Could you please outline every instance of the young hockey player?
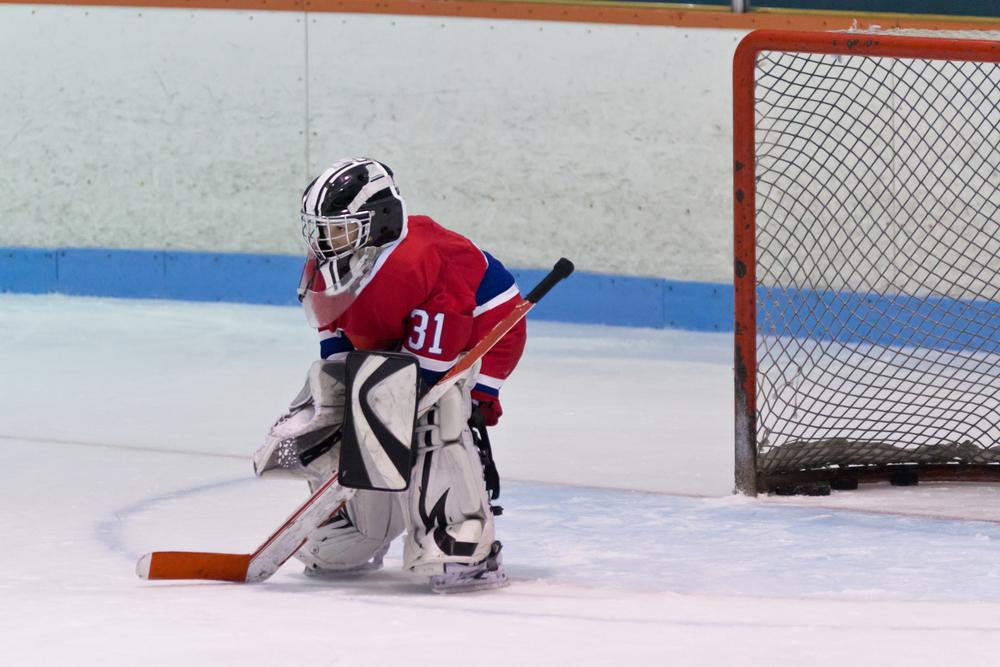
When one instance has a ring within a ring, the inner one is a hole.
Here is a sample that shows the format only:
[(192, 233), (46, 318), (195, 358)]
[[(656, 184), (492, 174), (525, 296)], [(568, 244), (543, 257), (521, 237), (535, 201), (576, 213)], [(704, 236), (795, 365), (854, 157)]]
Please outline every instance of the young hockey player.
[[(500, 262), (465, 238), (424, 216), (409, 216), (390, 168), (368, 157), (339, 161), (307, 186), (301, 204), (302, 231), (310, 250), (298, 291), (308, 320), (320, 333), (320, 358), (310, 369), (304, 389), (273, 427), (255, 457), (257, 475), (292, 474), (307, 479), (314, 489), (338, 470), (338, 448), (321, 445), (335, 441), (344, 418), (345, 395), (343, 362), (353, 350), (404, 352), (417, 360), (423, 388), (432, 386), (487, 332), (522, 300), (513, 277)], [(523, 319), (484, 356), (478, 369), (454, 385), (419, 422), (409, 489), (403, 492), (358, 490), (343, 511), (312, 533), (296, 555), (305, 565), (307, 574), (322, 575), (378, 569), (392, 540), (405, 532), (404, 569), (430, 576), (431, 588), (439, 593), (506, 586), (500, 543), (494, 539), (494, 517), (487, 493), (499, 487), (483, 425), (495, 425), (502, 414), (498, 392), (520, 358), (527, 333)], [(289, 467), (287, 451), (294, 451), (299, 462)]]

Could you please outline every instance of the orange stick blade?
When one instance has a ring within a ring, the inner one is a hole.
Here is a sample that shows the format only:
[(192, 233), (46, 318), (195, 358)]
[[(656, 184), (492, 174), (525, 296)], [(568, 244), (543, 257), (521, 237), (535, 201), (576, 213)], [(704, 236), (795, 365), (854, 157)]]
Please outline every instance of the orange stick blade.
[(136, 570), (139, 577), (152, 580), (196, 579), (240, 582), (245, 582), (252, 554), (235, 554), (188, 552), (175, 552), (165, 551), (148, 553), (139, 559)]

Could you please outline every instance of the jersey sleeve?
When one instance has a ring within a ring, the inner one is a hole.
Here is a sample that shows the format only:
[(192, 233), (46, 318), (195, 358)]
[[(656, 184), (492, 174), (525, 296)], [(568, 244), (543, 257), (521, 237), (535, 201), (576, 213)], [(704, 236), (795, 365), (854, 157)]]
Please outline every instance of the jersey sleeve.
[[(473, 399), (477, 401), (488, 425), (495, 425), (503, 413), (499, 397), (501, 388), (518, 363), (523, 352), (527, 335), (526, 323), (521, 319), (484, 357), (472, 393)], [(487, 268), (476, 294), (477, 305), (474, 311), (474, 328), (473, 337), (477, 340), (483, 337), (498, 323), (506, 317), (523, 301), (513, 275), (494, 257), (487, 252), (483, 251), (488, 263)]]
[[(519, 303), (523, 302), (515, 279), (502, 263), (486, 251), (482, 251), (487, 261), (487, 268), (476, 293), (476, 307), (474, 311), (474, 335), (477, 340), (483, 337), (498, 323), (510, 314)], [(497, 398), (504, 382), (517, 365), (523, 351), (526, 339), (526, 325), (522, 320), (495, 345), (484, 357), (474, 391), (485, 397)]]
[[(497, 423), (503, 412), (499, 397), (501, 388), (518, 363), (524, 350), (527, 336), (526, 322), (522, 318), (484, 357), (472, 393), (472, 398), (479, 404), (488, 425), (492, 426)], [(523, 299), (517, 293), (513, 298), (506, 300), (490, 310), (476, 317), (476, 336), (481, 337), (511, 312)]]
[(356, 348), (340, 328), (328, 328), (319, 330), (320, 348), (320, 356), (322, 359), (337, 360), (342, 360), (346, 358), (347, 354)]
[[(527, 333), (525, 321), (522, 319), (484, 356), (474, 391), (497, 398), (505, 381), (514, 370), (522, 355), (526, 343)], [(482, 323), (485, 333), (510, 312), (521, 299), (517, 298), (503, 308), (499, 308), (487, 321)]]

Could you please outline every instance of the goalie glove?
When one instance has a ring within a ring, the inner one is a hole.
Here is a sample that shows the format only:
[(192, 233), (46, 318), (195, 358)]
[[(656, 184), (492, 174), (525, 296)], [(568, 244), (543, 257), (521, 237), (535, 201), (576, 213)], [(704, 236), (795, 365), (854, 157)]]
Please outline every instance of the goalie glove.
[(472, 390), (471, 397), (474, 406), (478, 406), (479, 411), (482, 413), (486, 426), (496, 426), (503, 413), (503, 411), (498, 397), (479, 390)]
[(253, 458), (255, 474), (261, 477), (307, 479), (311, 487), (320, 484), (331, 476), (337, 467), (338, 448), (344, 416), (346, 393), (343, 362), (337, 361), (317, 360), (311, 365), (303, 388), (292, 402), (287, 411), (279, 417), (269, 430), (262, 445), (256, 451)]

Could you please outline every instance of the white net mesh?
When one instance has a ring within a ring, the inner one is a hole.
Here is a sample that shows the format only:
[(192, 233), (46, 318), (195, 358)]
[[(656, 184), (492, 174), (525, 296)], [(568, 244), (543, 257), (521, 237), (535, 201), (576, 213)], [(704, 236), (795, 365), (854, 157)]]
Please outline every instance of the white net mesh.
[(767, 51), (759, 54), (756, 66), (757, 344), (758, 470), (781, 472), (825, 466), (900, 463), (1000, 463), (1000, 64)]

